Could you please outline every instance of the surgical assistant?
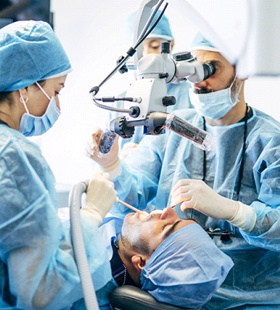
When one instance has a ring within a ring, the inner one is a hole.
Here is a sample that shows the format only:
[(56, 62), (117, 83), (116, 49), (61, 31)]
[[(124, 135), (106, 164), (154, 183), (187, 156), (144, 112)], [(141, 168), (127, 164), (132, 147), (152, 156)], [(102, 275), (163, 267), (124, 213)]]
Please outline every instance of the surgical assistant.
[[(235, 264), (221, 287), (206, 305), (204, 309), (279, 309), (280, 305), (280, 243), (279, 239), (280, 221), (280, 124), (270, 116), (246, 103), (244, 95), (244, 80), (239, 79), (235, 69), (211, 43), (198, 34), (192, 43), (192, 52), (199, 62), (214, 61), (216, 68), (215, 74), (206, 80), (193, 85), (190, 96), (195, 109), (179, 110), (178, 115), (195, 126), (208, 132), (216, 139), (211, 151), (204, 151), (193, 145), (189, 140), (170, 132), (156, 137), (148, 136), (142, 140), (137, 151), (127, 157), (125, 163), (118, 159), (118, 147), (116, 143), (107, 158), (106, 164), (98, 159), (95, 153), (95, 140), (88, 149), (88, 155), (97, 162), (102, 170), (110, 173), (119, 197), (142, 210), (146, 205), (153, 204), (156, 208), (178, 203), (178, 212), (184, 211), (183, 216), (194, 219), (206, 229), (220, 249), (230, 256)], [(116, 206), (110, 211), (117, 216), (122, 216), (119, 210), (122, 206)]]
[[(80, 279), (72, 249), (69, 222), (62, 225), (57, 215), (57, 201), (54, 176), (36, 144), (26, 137), (42, 135), (52, 127), (60, 115), (60, 104), (58, 96), (65, 84), (67, 75), (71, 70), (70, 62), (60, 42), (49, 24), (39, 21), (19, 21), (6, 26), (0, 30), (0, 182), (0, 309), (70, 309), (76, 301), (82, 301), (83, 295)], [(102, 287), (111, 279), (111, 272), (105, 249), (99, 241), (98, 226), (116, 199), (113, 183), (102, 173), (89, 180), (85, 204), (81, 210), (81, 217), (85, 243), (93, 245), (87, 248), (87, 253), (90, 271), (96, 290)]]

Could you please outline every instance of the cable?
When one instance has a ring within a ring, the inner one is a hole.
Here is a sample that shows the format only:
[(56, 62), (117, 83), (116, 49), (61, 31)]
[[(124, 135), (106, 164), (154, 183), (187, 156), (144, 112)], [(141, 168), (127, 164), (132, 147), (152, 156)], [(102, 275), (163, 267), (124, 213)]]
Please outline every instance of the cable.
[(135, 49), (142, 43), (155, 27), (158, 23), (165, 11), (168, 5), (168, 3), (166, 3), (160, 15), (149, 30), (148, 29), (154, 17), (157, 13), (161, 4), (162, 4), (164, 0), (161, 0), (157, 5), (149, 18), (137, 40), (134, 47)]
[(162, 4), (164, 0), (160, 0), (162, 1), (159, 1), (155, 8), (154, 12), (152, 14), (149, 18), (136, 41), (135, 45), (143, 38), (154, 17), (159, 9), (160, 5)]
[(133, 112), (133, 110), (131, 109), (124, 109), (113, 107), (99, 103), (97, 102), (96, 98), (93, 97), (93, 101), (96, 106), (103, 109), (112, 111), (117, 112), (132, 114)]
[(97, 86), (92, 87), (89, 92), (91, 93), (93, 97), (96, 95), (102, 85), (109, 79), (127, 62), (128, 58), (132, 57), (135, 53), (138, 47), (151, 32), (157, 24), (164, 13), (168, 5), (168, 3), (166, 3), (160, 15), (156, 21), (151, 28), (147, 31), (147, 29), (150, 25), (151, 22), (153, 18), (157, 12), (160, 6), (163, 2), (165, 0), (161, 0), (157, 5), (153, 13), (148, 20), (146, 24), (139, 37), (134, 45), (134, 47), (130, 47), (128, 51), (127, 50), (127, 54), (120, 62), (108, 75), (101, 83)]

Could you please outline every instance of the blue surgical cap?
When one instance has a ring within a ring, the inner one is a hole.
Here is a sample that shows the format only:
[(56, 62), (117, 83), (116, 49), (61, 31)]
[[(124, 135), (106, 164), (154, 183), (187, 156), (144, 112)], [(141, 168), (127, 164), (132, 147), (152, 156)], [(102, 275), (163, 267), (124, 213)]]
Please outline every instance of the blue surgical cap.
[[(174, 38), (171, 31), (170, 25), (168, 19), (165, 15), (163, 15), (153, 30), (148, 36), (147, 38), (158, 38), (164, 40), (170, 41), (174, 40)], [(137, 12), (134, 12), (129, 18), (129, 28), (130, 30), (134, 30), (136, 21)], [(151, 27), (154, 23), (158, 18), (161, 13), (161, 11), (157, 11), (157, 12), (152, 21), (151, 25)]]
[(197, 50), (206, 50), (210, 51), (219, 52), (219, 50), (209, 41), (204, 37), (203, 37), (201, 33), (197, 33), (193, 40), (191, 44), (190, 51)]
[(38, 81), (64, 75), (71, 71), (71, 66), (68, 58), (60, 42), (49, 24), (42, 21), (19, 21), (8, 25), (0, 29), (0, 92), (17, 90), (28, 86)]
[(194, 308), (202, 306), (208, 301), (223, 282), (233, 265), (231, 258), (222, 252), (204, 230), (197, 224), (190, 224), (169, 235), (156, 249), (141, 272), (140, 278), (142, 289), (146, 290), (155, 298), (159, 301), (187, 308)]

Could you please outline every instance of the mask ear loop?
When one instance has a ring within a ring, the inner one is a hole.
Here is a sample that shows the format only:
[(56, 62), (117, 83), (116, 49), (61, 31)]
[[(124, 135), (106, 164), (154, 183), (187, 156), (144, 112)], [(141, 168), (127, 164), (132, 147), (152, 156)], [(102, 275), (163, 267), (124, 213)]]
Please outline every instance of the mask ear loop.
[[(239, 83), (235, 81), (237, 80), (237, 74), (235, 74), (235, 76), (230, 86), (231, 93), (230, 95), (232, 102), (236, 100), (238, 101), (236, 102), (240, 101), (238, 99), (241, 89), (242, 85), (242, 82), (241, 82), (238, 84)], [(232, 89), (235, 82), (236, 82), (236, 84), (236, 88), (234, 89)], [(234, 91), (235, 93), (235, 94), (233, 93)]]
[(50, 101), (51, 99), (49, 96), (41, 86), (38, 82), (35, 82), (36, 84), (45, 95)]
[(20, 102), (24, 105), (25, 111), (26, 109), (27, 114), (30, 114), (26, 104), (28, 101), (29, 99), (26, 95), (26, 99), (25, 101), (21, 93), (19, 91), (20, 97)]

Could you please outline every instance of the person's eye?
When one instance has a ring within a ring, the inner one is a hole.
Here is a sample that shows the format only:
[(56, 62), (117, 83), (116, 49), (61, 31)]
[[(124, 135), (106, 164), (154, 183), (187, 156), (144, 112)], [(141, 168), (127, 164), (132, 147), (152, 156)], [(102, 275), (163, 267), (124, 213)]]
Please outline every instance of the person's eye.
[(168, 223), (163, 225), (162, 225), (161, 229), (162, 227), (162, 231), (168, 226), (172, 225)]
[(155, 45), (150, 47), (153, 49), (156, 50), (160, 48), (160, 45)]
[(63, 91), (64, 85), (60, 85), (62, 86), (58, 86), (54, 92), (55, 96), (57, 96), (61, 95), (61, 94)]
[(155, 49), (159, 48), (161, 44), (158, 42), (151, 42), (149, 45), (149, 47)]
[(55, 96), (57, 96), (61, 95), (61, 93), (62, 89), (59, 91), (55, 91)]

